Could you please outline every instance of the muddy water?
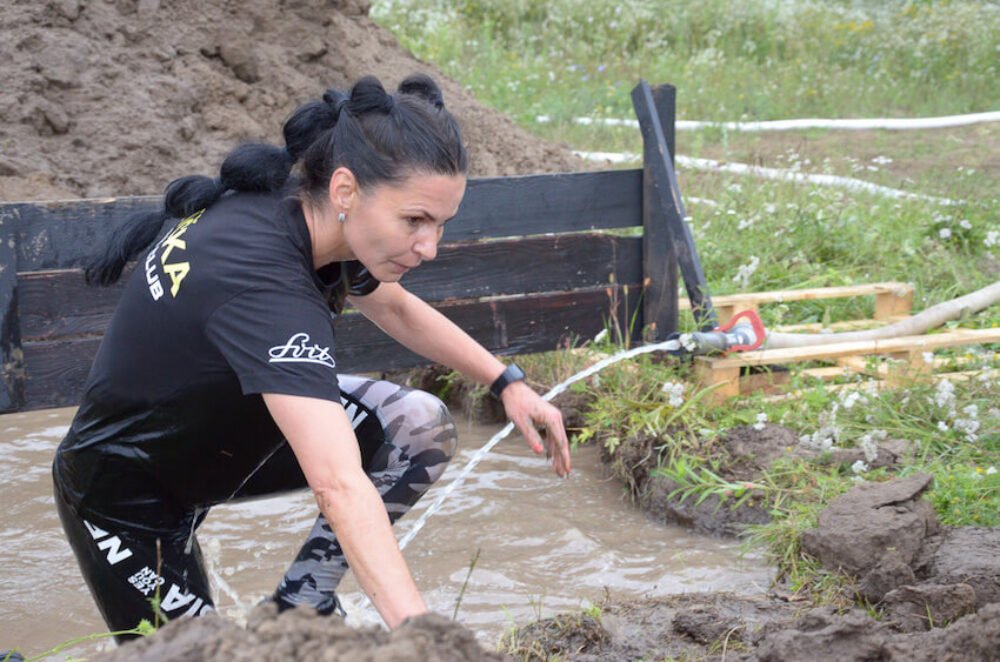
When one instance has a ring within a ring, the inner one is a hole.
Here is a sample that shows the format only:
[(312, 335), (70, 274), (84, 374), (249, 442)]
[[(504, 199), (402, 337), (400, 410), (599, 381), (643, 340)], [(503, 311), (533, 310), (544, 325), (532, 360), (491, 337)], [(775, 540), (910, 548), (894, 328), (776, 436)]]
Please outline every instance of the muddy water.
[[(433, 610), (452, 616), (464, 585), (457, 618), (491, 644), (510, 625), (600, 601), (606, 590), (617, 597), (662, 596), (685, 592), (724, 590), (753, 593), (766, 586), (771, 574), (760, 559), (740, 556), (736, 543), (704, 537), (653, 522), (622, 501), (620, 486), (604, 478), (600, 462), (593, 448), (575, 451), (573, 477), (561, 481), (515, 436), (501, 443), (429, 521), (404, 553)], [(53, 451), (70, 423), (73, 409), (0, 416), (0, 504), (4, 510), (0, 534), (0, 650), (12, 646), (33, 654), (73, 637), (103, 630), (103, 624), (81, 579), (52, 504), (49, 468)], [(217, 607), (235, 619), (272, 590), (315, 517), (315, 505), (309, 494), (303, 493), (214, 509), (198, 533), (218, 586)], [(459, 432), (462, 450), (441, 482), (445, 485), (498, 428), (463, 424)], [(376, 619), (349, 575), (341, 590), (354, 620), (367, 623)], [(422, 511), (420, 503), (398, 526), (401, 536)], [(78, 655), (96, 651), (98, 644), (91, 643), (66, 651)]]

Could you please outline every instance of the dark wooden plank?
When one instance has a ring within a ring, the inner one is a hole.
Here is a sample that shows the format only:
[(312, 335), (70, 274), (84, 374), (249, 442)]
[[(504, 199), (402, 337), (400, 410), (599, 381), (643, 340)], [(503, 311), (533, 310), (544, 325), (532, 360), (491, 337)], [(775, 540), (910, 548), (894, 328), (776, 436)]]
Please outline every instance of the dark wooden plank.
[(663, 84), (651, 88), (656, 109), (672, 164), (675, 162), (676, 148), (676, 87), (669, 84)]
[(163, 202), (158, 196), (101, 199), (36, 203), (20, 203), (8, 206), (20, 217), (21, 223), (18, 250), (19, 270), (23, 272), (50, 269), (80, 268), (102, 244), (110, 233), (133, 214), (155, 211)]
[[(512, 177), (471, 179), (458, 216), (447, 224), (445, 241), (632, 227), (641, 225), (641, 206), (642, 174), (640, 170), (617, 170), (600, 172), (567, 173)], [(154, 211), (162, 202), (159, 196), (54, 202), (6, 204), (0, 208), (20, 218), (19, 258), (21, 271), (79, 268), (103, 242), (109, 233), (133, 214)]]
[[(570, 342), (589, 339), (604, 329), (610, 316), (612, 299), (617, 301), (616, 317), (624, 321), (637, 304), (638, 292), (632, 287), (628, 295), (613, 291), (611, 297), (605, 287), (585, 292), (564, 293), (535, 297), (522, 297), (441, 305), (439, 309), (490, 350), (502, 355), (552, 350), (566, 346)], [(100, 338), (81, 338), (72, 340), (32, 342), (24, 344), (24, 362), (27, 374), (24, 410), (69, 406), (77, 404), (91, 364), (100, 342)], [(379, 372), (427, 364), (425, 360), (402, 347), (358, 314), (346, 314), (337, 324), (337, 363), (343, 372)]]
[(127, 276), (111, 287), (90, 287), (85, 284), (82, 271), (77, 269), (27, 273), (19, 275), (21, 308), (25, 312), (21, 316), (22, 337), (26, 341), (49, 340), (82, 336), (98, 336), (104, 333), (123, 290)]
[(0, 411), (13, 410), (23, 405), (23, 373), (18, 305), (16, 242), (16, 225), (18, 220), (13, 214), (0, 215)]
[(406, 276), (402, 281), (405, 287), (429, 302), (507, 295), (574, 290), (605, 285), (611, 282), (639, 284), (641, 280), (641, 238), (586, 233), (505, 241), (494, 241), (443, 246), (437, 259), (423, 265)]
[(100, 338), (86, 338), (49, 342), (24, 342), (25, 383), (23, 411), (78, 405), (86, 379), (100, 343)]
[[(643, 322), (650, 341), (659, 342), (678, 329), (678, 263), (665, 206), (659, 203), (659, 195), (656, 189), (656, 176), (653, 168), (645, 167), (643, 182), (643, 273), (644, 279)], [(665, 130), (667, 126), (673, 127), (673, 95), (668, 94), (656, 106), (661, 125)], [(656, 141), (644, 140), (643, 163), (649, 163), (660, 156)]]
[[(429, 302), (453, 299), (469, 299), (487, 296), (562, 291), (602, 286), (610, 282), (639, 286), (641, 279), (641, 239), (637, 237), (618, 237), (607, 235), (578, 234), (511, 241), (496, 241), (443, 246), (437, 259), (422, 266), (405, 277), (403, 285)], [(104, 332), (120, 296), (125, 279), (110, 288), (87, 287), (79, 270), (55, 270), (20, 274), (19, 292), (21, 333), (25, 340), (50, 340), (70, 336), (100, 335)]]
[(641, 170), (634, 169), (581, 173), (573, 173), (475, 179), (470, 181), (466, 195), (458, 214), (446, 227), (445, 239), (449, 241), (488, 237), (501, 237), (641, 226)]
[[(638, 303), (639, 296), (633, 287), (627, 296), (618, 287), (597, 289), (589, 291), (440, 305), (438, 309), (493, 353), (507, 355), (554, 350), (589, 340), (606, 328), (611, 317), (612, 301), (616, 302), (615, 318), (625, 321)], [(338, 322), (337, 331), (338, 344), (337, 359), (345, 371), (367, 372), (392, 370), (427, 364), (426, 360), (400, 346), (359, 315), (348, 315)]]
[[(672, 161), (652, 91), (647, 81), (641, 81), (632, 91), (633, 104), (643, 137), (644, 145), (651, 145), (643, 154), (653, 156), (644, 161), (644, 169), (654, 192), (650, 197), (656, 199), (667, 222), (667, 226), (693, 312), (700, 328), (707, 330), (717, 326), (717, 317), (711, 302), (710, 295), (691, 232), (684, 220), (685, 212)], [(662, 306), (671, 293), (663, 291), (652, 296), (661, 304), (661, 311), (653, 314), (662, 314)], [(662, 287), (664, 281), (651, 281), (646, 288)]]

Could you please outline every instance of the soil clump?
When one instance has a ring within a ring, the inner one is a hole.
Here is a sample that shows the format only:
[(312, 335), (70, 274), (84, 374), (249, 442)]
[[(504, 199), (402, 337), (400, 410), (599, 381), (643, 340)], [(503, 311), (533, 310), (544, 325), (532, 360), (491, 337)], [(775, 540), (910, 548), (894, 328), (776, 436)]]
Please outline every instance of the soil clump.
[(460, 121), (470, 153), (471, 175), (487, 176), (582, 170), (587, 166), (564, 146), (552, 145), (520, 129), (505, 115), (482, 106), (460, 85), (400, 47), (393, 35), (368, 18), (368, 0), (249, 0), (245, 2), (129, 0), (13, 0), (0, 17), (0, 57), (4, 62), (4, 84), (0, 94), (0, 200), (14, 201), (158, 194), (171, 179), (190, 174), (214, 175), (226, 153), (242, 141), (280, 142), (282, 123), (298, 104), (319, 97), (328, 86), (345, 87), (366, 73), (378, 76), (389, 89), (410, 73), (423, 72), (433, 76), (442, 87), (447, 105)]
[(942, 528), (930, 504), (921, 498), (933, 481), (928, 474), (916, 474), (881, 483), (862, 483), (832, 501), (820, 515), (818, 525), (803, 536), (802, 547), (830, 572), (842, 574), (848, 602), (860, 596), (882, 615), (878, 621), (860, 607), (839, 611), (830, 606), (808, 609), (805, 600), (777, 589), (765, 596), (751, 597), (720, 594), (688, 595), (666, 600), (601, 605), (600, 616), (550, 618), (520, 629), (509, 642), (511, 652), (531, 660), (559, 654), (573, 660), (657, 659), (663, 657), (705, 660), (783, 661), (809, 659), (815, 662), (854, 660), (1000, 660), (1000, 530), (988, 528)]
[(293, 609), (279, 614), (272, 603), (257, 608), (251, 615), (246, 629), (215, 615), (173, 621), (150, 636), (124, 644), (103, 659), (109, 662), (156, 662), (172, 660), (191, 662), (225, 660), (258, 662), (300, 660), (346, 660), (390, 662), (420, 660), (437, 660), (448, 662), (503, 660), (504, 655), (483, 649), (468, 629), (440, 615), (428, 614), (411, 619), (391, 632), (376, 627), (354, 628), (347, 626), (339, 616), (319, 616), (313, 610)]

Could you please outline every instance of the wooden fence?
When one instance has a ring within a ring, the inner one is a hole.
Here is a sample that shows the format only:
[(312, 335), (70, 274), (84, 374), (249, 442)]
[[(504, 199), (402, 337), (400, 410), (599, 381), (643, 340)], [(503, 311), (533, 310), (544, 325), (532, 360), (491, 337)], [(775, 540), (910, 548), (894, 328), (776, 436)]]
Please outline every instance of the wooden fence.
[[(458, 216), (449, 223), (436, 260), (407, 275), (402, 284), (445, 313), (492, 352), (510, 354), (551, 350), (578, 339), (590, 338), (611, 322), (637, 339), (644, 328), (648, 338), (659, 339), (677, 328), (679, 271), (683, 276), (692, 307), (703, 328), (714, 326), (714, 314), (690, 231), (683, 220), (684, 209), (673, 166), (675, 89), (668, 85), (652, 87), (642, 81), (631, 93), (645, 143), (642, 169), (495, 178), (471, 179)], [(95, 352), (125, 283), (105, 289), (84, 285), (81, 266), (110, 231), (135, 212), (156, 210), (162, 203), (160, 197), (129, 197), (112, 199), (0, 204), (0, 413), (77, 404)], [(337, 364), (346, 372), (383, 371), (419, 365), (425, 361), (394, 342), (357, 313), (347, 313), (337, 321)]]

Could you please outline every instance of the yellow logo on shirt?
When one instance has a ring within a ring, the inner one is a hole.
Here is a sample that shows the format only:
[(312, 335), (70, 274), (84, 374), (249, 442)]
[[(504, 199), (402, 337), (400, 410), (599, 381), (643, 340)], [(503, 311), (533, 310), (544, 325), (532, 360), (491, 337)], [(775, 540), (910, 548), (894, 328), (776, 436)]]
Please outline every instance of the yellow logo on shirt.
[(170, 292), (172, 297), (176, 297), (183, 280), (190, 271), (190, 264), (186, 261), (178, 261), (176, 255), (174, 261), (168, 262), (175, 250), (182, 252), (186, 250), (186, 241), (181, 238), (191, 225), (197, 223), (205, 210), (200, 210), (182, 221), (150, 251), (145, 262), (146, 277), (150, 292), (154, 300), (158, 300), (164, 295), (164, 289), (156, 270), (155, 262), (158, 253), (162, 270), (171, 280)]

